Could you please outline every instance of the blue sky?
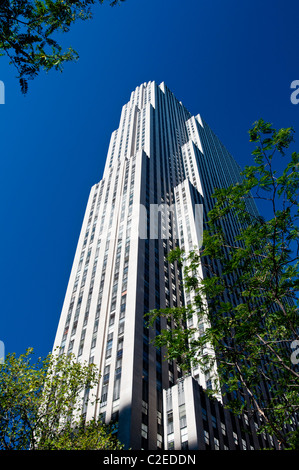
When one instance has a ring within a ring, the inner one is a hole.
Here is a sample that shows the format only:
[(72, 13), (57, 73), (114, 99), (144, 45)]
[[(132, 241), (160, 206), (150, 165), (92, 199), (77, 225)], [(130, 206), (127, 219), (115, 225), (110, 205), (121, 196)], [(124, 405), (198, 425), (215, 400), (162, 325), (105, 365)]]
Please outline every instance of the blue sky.
[[(248, 130), (253, 122), (261, 117), (273, 123), (275, 128), (292, 126), (299, 132), (299, 106), (291, 103), (291, 81), (299, 79), (298, 57), (299, 31), (298, 25), (299, 5), (297, 0), (226, 0), (127, 0), (118, 7), (111, 8), (108, 4), (93, 8), (94, 18), (90, 21), (78, 23), (60, 39), (66, 47), (70, 45), (80, 53), (79, 62), (67, 64), (62, 74), (55, 72), (43, 73), (29, 84), (29, 94), (24, 98), (21, 94), (14, 69), (5, 57), (0, 57), (0, 78), (5, 84), (5, 105), (0, 105), (0, 207), (1, 285), (0, 338), (5, 344), (5, 352), (23, 353), (29, 345), (41, 356), (46, 355), (52, 347), (90, 188), (101, 179), (111, 133), (118, 125), (122, 105), (126, 103), (135, 87), (148, 80), (163, 81), (193, 114), (201, 114), (242, 167), (251, 163), (252, 144), (248, 143)], [(299, 141), (292, 149), (299, 149)]]

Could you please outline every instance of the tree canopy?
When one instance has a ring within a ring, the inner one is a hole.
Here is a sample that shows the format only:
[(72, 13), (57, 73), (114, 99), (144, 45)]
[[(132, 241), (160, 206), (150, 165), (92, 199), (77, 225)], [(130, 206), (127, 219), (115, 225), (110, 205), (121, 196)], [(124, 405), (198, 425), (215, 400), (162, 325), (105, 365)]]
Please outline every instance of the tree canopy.
[(79, 363), (72, 355), (59, 354), (49, 354), (45, 359), (39, 358), (34, 364), (33, 359), (33, 351), (30, 347), (26, 352), (18, 357), (14, 354), (8, 354), (0, 368), (0, 450), (106, 450), (122, 449), (123, 446), (119, 443), (109, 427), (104, 424), (100, 420), (92, 419), (86, 423), (84, 413), (84, 405), (89, 401), (96, 400), (91, 391), (97, 384), (99, 377), (98, 370), (94, 364)]
[[(26, 94), (28, 90), (28, 80), (34, 79), (42, 69), (46, 71), (53, 69), (62, 71), (65, 62), (78, 60), (79, 54), (71, 47), (64, 51), (58, 41), (60, 33), (66, 33), (77, 20), (87, 20), (92, 18), (92, 6), (96, 4), (102, 4), (105, 0), (2, 0), (0, 7), (0, 55), (7, 55), (11, 63), (17, 70), (22, 93)], [(126, 0), (109, 0), (110, 5), (113, 6)]]

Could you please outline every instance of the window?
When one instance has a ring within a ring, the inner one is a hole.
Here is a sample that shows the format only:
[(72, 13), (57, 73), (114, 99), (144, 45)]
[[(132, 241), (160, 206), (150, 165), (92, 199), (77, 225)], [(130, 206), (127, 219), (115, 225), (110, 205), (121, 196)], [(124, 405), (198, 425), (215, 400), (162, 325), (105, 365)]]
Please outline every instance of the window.
[(158, 433), (157, 436), (157, 448), (158, 448), (162, 449), (163, 445), (163, 439), (162, 435)]
[(141, 436), (146, 439), (148, 438), (148, 426), (146, 424), (142, 423), (141, 426)]
[(84, 342), (85, 330), (84, 331), (84, 335), (82, 338), (81, 336), (78, 352), (78, 356), (81, 356), (83, 352)]
[(111, 357), (112, 351), (113, 335), (113, 333), (109, 334), (107, 339), (106, 354), (106, 358), (107, 358)]
[(104, 384), (102, 388), (101, 401), (101, 406), (105, 406), (107, 402), (108, 388), (108, 384)]
[(110, 365), (107, 365), (106, 367), (105, 365), (103, 379), (103, 383), (106, 384), (109, 382), (110, 369)]
[(124, 333), (124, 329), (125, 323), (123, 319), (119, 322), (118, 334), (120, 335)]
[(208, 379), (206, 382), (206, 388), (209, 390), (213, 389), (212, 388), (212, 383), (211, 379)]
[(118, 378), (114, 381), (113, 398), (114, 401), (119, 399), (120, 395), (120, 378)]
[(145, 415), (149, 414), (148, 413), (148, 403), (143, 400), (142, 401), (142, 413)]
[(209, 435), (208, 431), (204, 430), (204, 437), (205, 443), (209, 445)]
[(93, 333), (96, 333), (98, 329), (98, 324), (99, 320), (97, 319), (96, 318), (94, 325)]
[(114, 325), (115, 319), (115, 312), (111, 313), (109, 321), (109, 326), (110, 326)]
[(187, 424), (186, 419), (186, 413), (185, 404), (179, 407), (179, 412), (180, 426), (181, 430), (182, 428), (186, 428)]
[(182, 444), (187, 442), (188, 440), (188, 432), (186, 426), (185, 428), (181, 429), (181, 442)]
[(168, 435), (168, 439), (167, 446), (168, 450), (170, 450), (174, 449), (174, 435), (173, 433)]
[(73, 348), (74, 340), (71, 340), (69, 344), (68, 351), (69, 354), (71, 352)]
[(173, 428), (173, 412), (168, 412), (167, 415), (167, 434), (169, 434), (173, 433), (174, 429)]
[(91, 349), (93, 349), (96, 345), (96, 339), (97, 339), (95, 334), (92, 338)]
[(217, 424), (216, 417), (215, 418), (212, 414), (211, 418), (212, 422), (212, 426), (216, 429), (217, 428)]
[(120, 380), (121, 376), (122, 368), (122, 359), (117, 359), (116, 361), (115, 376), (115, 380)]
[(121, 313), (120, 318), (123, 318), (124, 317), (124, 313), (126, 308), (126, 294), (122, 294), (121, 301)]

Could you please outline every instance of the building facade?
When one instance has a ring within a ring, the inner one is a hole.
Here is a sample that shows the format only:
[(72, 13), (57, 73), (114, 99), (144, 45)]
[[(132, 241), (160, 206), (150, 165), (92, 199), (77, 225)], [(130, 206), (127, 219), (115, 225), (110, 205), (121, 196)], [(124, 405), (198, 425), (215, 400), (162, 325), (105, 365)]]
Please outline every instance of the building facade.
[[(99, 398), (99, 403), (85, 405), (83, 411), (88, 419), (101, 416), (107, 422), (117, 422), (118, 438), (130, 449), (198, 448), (205, 445), (204, 429), (195, 420), (189, 431), (190, 440), (179, 430), (176, 438), (171, 440), (167, 413), (173, 412), (174, 419), (180, 419), (178, 406), (169, 409), (170, 397), (178, 404), (178, 388), (185, 383), (185, 393), (190, 393), (189, 412), (192, 401), (194, 411), (205, 388), (211, 388), (217, 377), (217, 370), (206, 376), (198, 369), (192, 370), (192, 377), (182, 380), (182, 372), (175, 362), (164, 361), (164, 351), (153, 347), (152, 341), (161, 328), (172, 328), (171, 323), (166, 324), (162, 318), (157, 320), (154, 329), (148, 329), (145, 314), (151, 309), (184, 305), (192, 301), (191, 294), (184, 291), (181, 273), (177, 266), (167, 261), (167, 254), (178, 245), (187, 250), (201, 245), (202, 223), (212, 206), (211, 195), (216, 187), (224, 187), (240, 180), (240, 168), (221, 142), (199, 115), (193, 116), (163, 83), (147, 82), (136, 88), (127, 104), (123, 106), (118, 129), (112, 133), (102, 180), (92, 187), (90, 193), (53, 348), (59, 347), (61, 351), (75, 354), (79, 361), (93, 362), (99, 366), (101, 377), (95, 390), (88, 392)], [(197, 325), (195, 317), (188, 320), (190, 324), (196, 324), (198, 331), (205, 328), (204, 324)], [(235, 230), (233, 223), (225, 228), (233, 237)], [(255, 445), (247, 441), (247, 448)]]
[(258, 431), (262, 423), (256, 413), (244, 413), (239, 416), (231, 412), (223, 405), (221, 401), (210, 397), (191, 375), (180, 378), (175, 385), (163, 391), (164, 415), (164, 449), (169, 450), (179, 450), (183, 449), (194, 450), (247, 450), (270, 449), (280, 449), (277, 440), (267, 433)]

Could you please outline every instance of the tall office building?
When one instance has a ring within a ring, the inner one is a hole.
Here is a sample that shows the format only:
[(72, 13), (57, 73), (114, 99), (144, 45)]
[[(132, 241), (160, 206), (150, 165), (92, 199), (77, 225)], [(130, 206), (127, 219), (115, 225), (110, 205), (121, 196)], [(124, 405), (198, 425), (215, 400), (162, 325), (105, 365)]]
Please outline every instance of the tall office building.
[[(79, 360), (93, 362), (99, 366), (101, 377), (94, 392), (100, 400), (98, 404), (82, 407), (87, 419), (101, 415), (106, 422), (118, 422), (118, 438), (130, 449), (180, 448), (206, 448), (207, 437), (194, 421), (190, 407), (193, 402), (195, 411), (201, 391), (212, 386), (217, 377), (216, 369), (206, 376), (197, 368), (191, 371), (191, 377), (183, 379), (181, 370), (175, 363), (164, 360), (164, 351), (153, 347), (151, 341), (162, 328), (172, 328), (171, 323), (164, 324), (164, 319), (157, 320), (154, 329), (148, 329), (144, 316), (150, 309), (178, 306), (192, 302), (191, 294), (184, 291), (181, 274), (177, 266), (167, 262), (167, 253), (177, 245), (187, 250), (201, 245), (202, 223), (212, 206), (211, 195), (216, 187), (224, 187), (240, 180), (240, 168), (217, 137), (199, 115), (193, 116), (163, 83), (147, 82), (136, 88), (127, 104), (123, 106), (118, 129), (112, 133), (103, 176), (91, 189), (53, 349), (60, 347), (61, 351), (74, 353)], [(186, 382), (184, 397), (190, 419), (178, 407), (182, 398), (181, 389)], [(236, 439), (230, 444), (216, 437), (212, 444), (232, 448)], [(177, 435), (167, 420), (175, 415), (177, 406)], [(235, 222), (224, 228), (233, 237), (236, 229)], [(188, 322), (197, 326), (199, 332), (206, 327), (194, 318)], [(193, 431), (184, 424), (181, 429), (178, 422), (188, 424), (188, 419), (194, 422)], [(226, 423), (224, 418), (217, 421), (220, 427)], [(238, 431), (231, 426), (231, 436)], [(254, 443), (247, 442), (247, 448), (254, 447)], [(176, 404), (169, 405), (172, 397)], [(190, 432), (197, 436), (190, 439)]]

